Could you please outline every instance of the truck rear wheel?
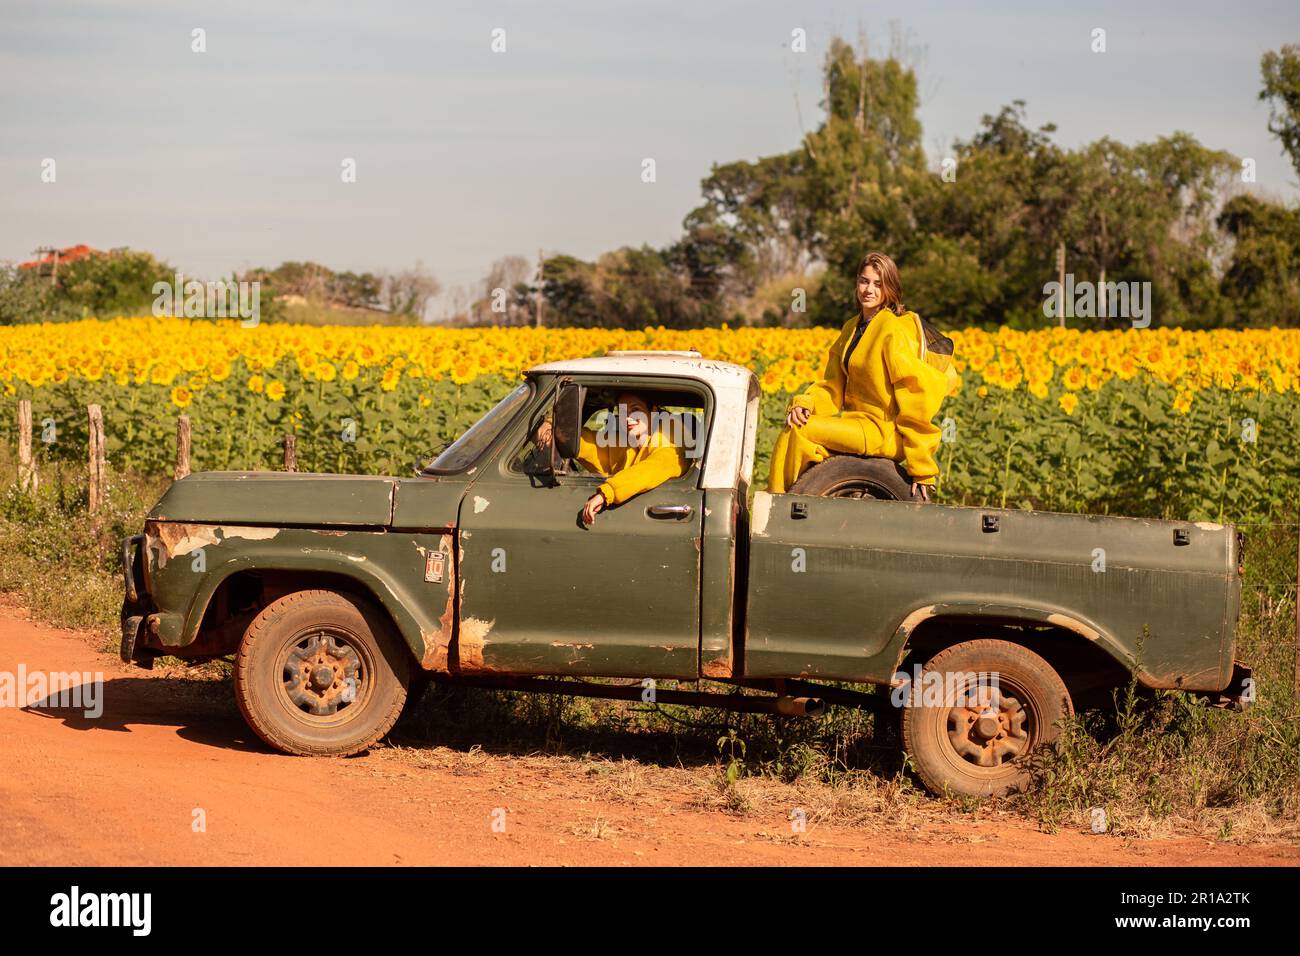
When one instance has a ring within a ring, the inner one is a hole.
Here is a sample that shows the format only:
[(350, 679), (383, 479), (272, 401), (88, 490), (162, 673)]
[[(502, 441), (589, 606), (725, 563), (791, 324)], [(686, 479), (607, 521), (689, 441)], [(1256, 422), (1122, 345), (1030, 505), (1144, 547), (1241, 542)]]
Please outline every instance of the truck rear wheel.
[(393, 727), (405, 700), (410, 668), (409, 654), (386, 618), (367, 602), (331, 591), (309, 590), (288, 594), (264, 608), (248, 628), (237, 654), (234, 671), (235, 697), (240, 710), (253, 732), (272, 748), (294, 755), (352, 755), (372, 745)]
[(955, 794), (980, 797), (1003, 795), (1028, 784), (1027, 758), (1056, 739), (1059, 719), (1072, 713), (1072, 704), (1064, 683), (1048, 663), (1030, 650), (1005, 641), (984, 639), (965, 642), (943, 650), (926, 663), (905, 704), (901, 720), (904, 746), (926, 788), (936, 795)]
[(845, 454), (832, 456), (805, 471), (789, 489), (789, 494), (842, 498), (871, 498), (908, 501), (920, 501), (919, 496), (912, 496), (910, 477), (894, 460), (881, 457), (865, 457)]

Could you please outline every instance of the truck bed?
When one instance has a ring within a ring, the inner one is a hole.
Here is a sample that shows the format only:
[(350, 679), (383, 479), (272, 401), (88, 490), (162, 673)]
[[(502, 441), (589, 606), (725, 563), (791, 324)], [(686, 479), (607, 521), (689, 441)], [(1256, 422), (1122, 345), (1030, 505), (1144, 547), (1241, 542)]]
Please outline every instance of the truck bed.
[(1019, 619), (1051, 628), (1066, 640), (1082, 638), (1104, 648), (1118, 661), (1136, 669), (1140, 681), (1149, 687), (1215, 691), (1225, 689), (1232, 676), (1235, 622), (1240, 605), (1239, 542), (1231, 525), (908, 503), (870, 499), (839, 499), (758, 493), (753, 503), (744, 661), (746, 677), (804, 676), (819, 679), (885, 683), (896, 672), (910, 634), (933, 618)]

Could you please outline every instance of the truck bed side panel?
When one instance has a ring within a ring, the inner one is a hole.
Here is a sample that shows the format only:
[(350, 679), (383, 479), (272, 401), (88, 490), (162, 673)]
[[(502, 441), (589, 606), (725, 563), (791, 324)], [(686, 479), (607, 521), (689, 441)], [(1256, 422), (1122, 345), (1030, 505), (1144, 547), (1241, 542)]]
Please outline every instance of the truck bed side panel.
[[(1139, 676), (1148, 686), (1216, 690), (1226, 686), (1231, 674), (1232, 620), (1228, 619), (1238, 591), (1236, 542), (1231, 526), (906, 503), (758, 494), (753, 507), (745, 661), (746, 677), (803, 676), (825, 679), (884, 682), (896, 671), (908, 634), (925, 619), (939, 615), (1018, 616), (1029, 622), (1059, 625), (1099, 644), (1123, 664), (1139, 661)], [(1175, 529), (1185, 532), (1187, 544), (1175, 544)], [(801, 504), (806, 517), (792, 516), (794, 504)]]

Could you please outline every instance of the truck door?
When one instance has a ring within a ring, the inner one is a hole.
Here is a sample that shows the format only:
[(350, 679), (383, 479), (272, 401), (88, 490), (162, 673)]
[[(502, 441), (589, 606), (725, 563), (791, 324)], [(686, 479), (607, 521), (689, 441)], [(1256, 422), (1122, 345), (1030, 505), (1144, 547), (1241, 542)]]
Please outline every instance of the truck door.
[[(531, 438), (541, 418), (522, 421), (502, 453), (469, 488), (461, 504), (458, 578), (460, 585), (456, 655), (460, 669), (467, 672), (694, 678), (699, 674), (700, 558), (704, 495), (699, 483), (709, 399), (698, 386), (671, 385), (654, 378), (640, 386), (673, 413), (697, 411), (690, 470), (599, 514), (590, 528), (582, 528), (578, 515), (604, 479), (580, 468), (561, 477), (538, 476), (538, 452)], [(627, 378), (585, 380), (594, 414), (585, 418), (588, 427), (601, 428), (600, 403), (635, 384)]]

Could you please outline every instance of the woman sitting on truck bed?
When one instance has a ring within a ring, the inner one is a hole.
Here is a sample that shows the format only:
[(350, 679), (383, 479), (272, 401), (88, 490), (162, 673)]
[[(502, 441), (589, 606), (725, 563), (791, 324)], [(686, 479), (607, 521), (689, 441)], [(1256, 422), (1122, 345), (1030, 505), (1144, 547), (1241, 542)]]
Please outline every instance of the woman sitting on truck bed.
[(912, 483), (911, 493), (927, 501), (938, 471), (935, 455), (940, 439), (940, 429), (932, 422), (944, 397), (956, 389), (957, 378), (951, 362), (951, 341), (903, 306), (900, 275), (894, 261), (884, 253), (870, 252), (858, 267), (856, 293), (860, 313), (846, 323), (829, 351), (823, 378), (793, 399), (772, 456), (768, 490), (775, 493), (786, 492), (807, 469), (836, 453), (885, 457), (904, 464)]

